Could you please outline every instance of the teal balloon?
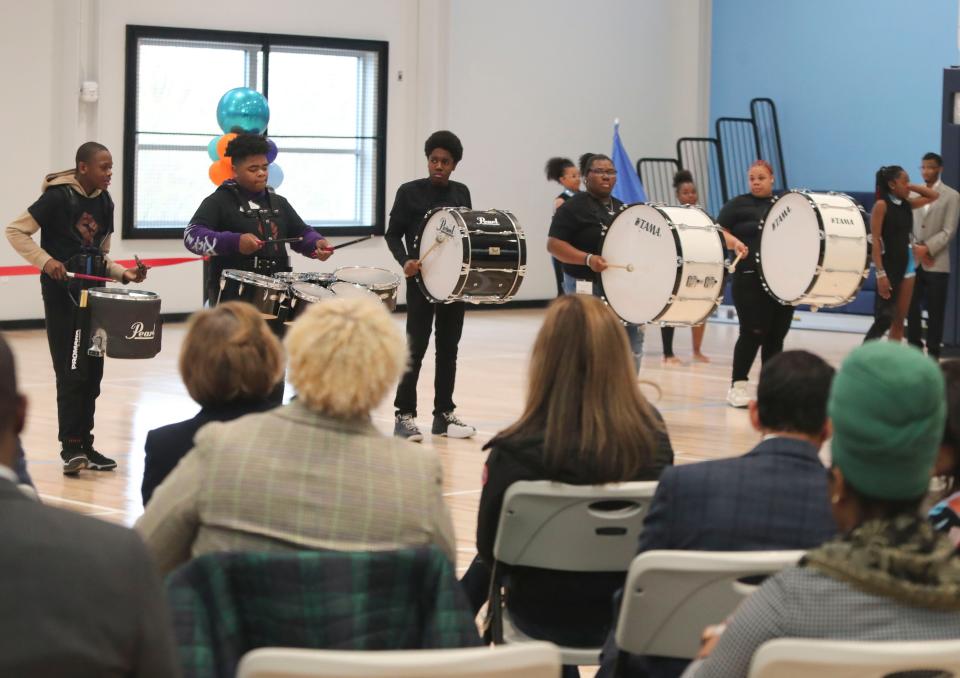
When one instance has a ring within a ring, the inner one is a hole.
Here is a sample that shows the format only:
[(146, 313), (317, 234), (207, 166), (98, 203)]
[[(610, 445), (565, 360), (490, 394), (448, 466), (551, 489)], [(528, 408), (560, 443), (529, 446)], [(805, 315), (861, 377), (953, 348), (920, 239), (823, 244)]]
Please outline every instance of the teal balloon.
[(215, 162), (220, 160), (217, 150), (217, 144), (220, 137), (214, 137), (208, 144), (207, 148), (210, 159)]
[(239, 130), (249, 133), (260, 134), (266, 129), (269, 121), (269, 108), (266, 98), (258, 92), (249, 88), (241, 87), (229, 90), (221, 98), (217, 107), (217, 122), (224, 133), (235, 132)]
[(268, 166), (268, 185), (276, 190), (280, 186), (284, 178), (284, 174), (280, 166), (276, 163), (273, 163)]

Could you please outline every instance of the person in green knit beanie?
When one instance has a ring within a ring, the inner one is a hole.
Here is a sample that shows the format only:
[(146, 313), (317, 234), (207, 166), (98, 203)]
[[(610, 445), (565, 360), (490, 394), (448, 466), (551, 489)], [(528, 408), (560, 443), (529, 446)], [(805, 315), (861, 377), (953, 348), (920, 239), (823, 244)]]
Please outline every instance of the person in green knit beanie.
[(914, 348), (886, 341), (871, 341), (849, 353), (832, 383), (827, 409), (833, 425), (830, 503), (840, 536), (805, 555), (798, 564), (770, 578), (736, 610), (722, 635), (705, 636), (704, 661), (692, 664), (684, 676), (731, 678), (748, 674), (753, 653), (765, 642), (780, 637), (881, 641), (943, 640), (960, 638), (960, 559), (951, 541), (934, 530), (920, 513), (944, 430), (946, 414), (945, 383), (938, 365)]

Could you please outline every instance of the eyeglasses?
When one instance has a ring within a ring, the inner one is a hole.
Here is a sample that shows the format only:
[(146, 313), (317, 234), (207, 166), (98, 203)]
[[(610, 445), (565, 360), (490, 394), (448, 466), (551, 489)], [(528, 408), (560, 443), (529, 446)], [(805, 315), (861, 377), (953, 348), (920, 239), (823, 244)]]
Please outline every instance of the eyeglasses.
[(592, 169), (588, 171), (603, 176), (617, 176), (617, 169)]

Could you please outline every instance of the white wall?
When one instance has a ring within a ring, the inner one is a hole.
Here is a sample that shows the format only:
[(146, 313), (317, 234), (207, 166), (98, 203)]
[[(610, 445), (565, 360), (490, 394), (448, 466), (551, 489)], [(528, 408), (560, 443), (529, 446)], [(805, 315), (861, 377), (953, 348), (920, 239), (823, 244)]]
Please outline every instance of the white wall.
[[(0, 194), (0, 223), (6, 224), (34, 200), (44, 173), (70, 166), (76, 145), (93, 138), (113, 149), (118, 225), (121, 212), (125, 25), (136, 24), (376, 39), (390, 41), (386, 184), (388, 209), (398, 184), (425, 174), (422, 141), (433, 129), (448, 127), (462, 137), (466, 157), (454, 176), (470, 185), (476, 207), (509, 209), (518, 216), (528, 235), (528, 274), (519, 299), (548, 299), (555, 293), (544, 245), (555, 188), (544, 180), (541, 167), (549, 155), (610, 150), (613, 117), (621, 118), (621, 133), (633, 158), (671, 153), (676, 137), (704, 132), (706, 109), (705, 61), (710, 45), (701, 36), (709, 21), (708, 0), (613, 0), (600, 4), (561, 0), (352, 0), (274, 0), (268, 6), (249, 0), (74, 0), (33, 0), (4, 7), (9, 31), (0, 45), (0, 61), (17, 66), (8, 70), (10, 101), (0, 119), (10, 135), (10, 162)], [(161, 294), (164, 312), (189, 312), (199, 305), (200, 269), (197, 263), (153, 270), (145, 287)], [(0, 278), (0, 320), (43, 317), (37, 280), (32, 277)], [(378, 266), (398, 271), (381, 238), (340, 251), (325, 265), (294, 256), (296, 268), (329, 270), (338, 265)], [(112, 252), (117, 258), (183, 256), (180, 241), (124, 241), (116, 234)], [(76, 92), (85, 78), (99, 81), (101, 96), (97, 104), (79, 104)], [(0, 244), (0, 267), (23, 263), (8, 246)]]

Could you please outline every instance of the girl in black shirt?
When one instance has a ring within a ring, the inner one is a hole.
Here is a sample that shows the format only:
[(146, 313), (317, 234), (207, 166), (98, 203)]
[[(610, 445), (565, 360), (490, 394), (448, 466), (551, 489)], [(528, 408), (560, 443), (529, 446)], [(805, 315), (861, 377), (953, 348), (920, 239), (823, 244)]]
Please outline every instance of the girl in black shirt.
[[(877, 284), (873, 323), (865, 336), (864, 341), (880, 338), (890, 329), (890, 340), (901, 341), (903, 334), (903, 321), (909, 308), (913, 291), (914, 277), (906, 278), (911, 234), (913, 226), (913, 210), (933, 202), (940, 196), (937, 192), (923, 185), (910, 185), (908, 175), (902, 167), (896, 165), (881, 167), (876, 174), (876, 202), (871, 213), (872, 260), (876, 269)], [(920, 197), (910, 198), (911, 191), (917, 193)]]
[[(554, 200), (554, 212), (563, 204), (580, 190), (581, 175), (579, 170), (569, 158), (561, 157), (553, 157), (548, 160), (545, 167), (545, 172), (548, 180), (558, 182), (564, 189)], [(553, 266), (557, 283), (557, 297), (564, 294), (562, 262), (552, 256)]]
[[(745, 257), (739, 263), (733, 276), (732, 290), (739, 323), (739, 333), (733, 357), (732, 384), (727, 396), (728, 403), (733, 407), (746, 408), (750, 399), (747, 389), (748, 374), (759, 350), (763, 363), (781, 351), (792, 320), (794, 307), (781, 304), (763, 289), (755, 257)], [(720, 225), (742, 241), (751, 252), (758, 252), (760, 227), (774, 199), (772, 191), (774, 178), (772, 167), (765, 160), (758, 160), (749, 168), (748, 177), (750, 193), (737, 196), (724, 205), (717, 219)]]

